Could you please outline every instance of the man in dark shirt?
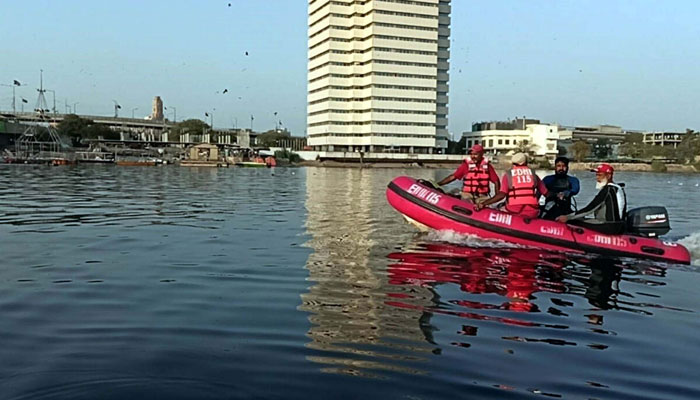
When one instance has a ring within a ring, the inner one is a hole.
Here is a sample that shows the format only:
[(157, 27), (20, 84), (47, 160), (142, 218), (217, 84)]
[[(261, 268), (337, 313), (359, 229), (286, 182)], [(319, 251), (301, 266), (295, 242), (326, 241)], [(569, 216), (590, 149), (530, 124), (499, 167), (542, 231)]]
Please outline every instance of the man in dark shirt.
[(543, 182), (548, 189), (548, 193), (542, 216), (543, 219), (553, 220), (562, 215), (567, 215), (572, 213), (572, 197), (578, 194), (580, 190), (580, 185), (579, 180), (575, 177), (568, 175), (569, 165), (569, 158), (562, 156), (556, 158), (555, 163), (555, 173), (547, 176), (543, 178)]
[[(623, 188), (613, 182), (613, 176), (614, 170), (612, 166), (604, 163), (599, 165), (594, 171), (596, 172), (596, 187), (600, 190), (591, 202), (585, 207), (577, 212), (557, 217), (556, 221), (563, 222), (567, 222), (603, 233), (610, 234), (619, 234), (624, 233), (626, 209), (626, 196)], [(583, 217), (592, 214), (593, 218), (587, 219)]]

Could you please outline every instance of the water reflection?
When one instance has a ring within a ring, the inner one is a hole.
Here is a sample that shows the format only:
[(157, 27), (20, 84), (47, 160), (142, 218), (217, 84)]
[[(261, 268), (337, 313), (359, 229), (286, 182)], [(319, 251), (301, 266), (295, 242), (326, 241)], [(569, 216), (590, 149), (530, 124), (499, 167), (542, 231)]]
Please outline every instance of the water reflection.
[[(557, 330), (568, 330), (578, 323), (575, 313), (583, 313), (584, 323), (597, 326), (592, 331), (605, 334), (615, 334), (599, 328), (604, 324), (603, 310), (617, 310), (652, 315), (654, 308), (676, 309), (651, 302), (634, 300), (646, 294), (642, 292), (626, 292), (621, 289), (621, 281), (648, 286), (663, 286), (666, 269), (658, 265), (627, 264), (622, 260), (597, 257), (574, 257), (562, 253), (548, 252), (536, 249), (481, 247), (440, 243), (419, 242), (402, 251), (390, 253), (387, 257), (394, 261), (388, 267), (389, 283), (395, 286), (387, 295), (391, 300), (386, 304), (405, 310), (418, 310), (422, 313), (447, 315), (470, 320), (470, 325), (462, 325), (459, 334), (476, 337), (480, 326), (491, 323), (509, 326), (550, 328), (555, 336)], [(575, 341), (561, 337), (538, 338), (520, 335), (503, 335), (501, 339), (525, 342), (542, 342), (557, 345), (578, 345)], [(530, 317), (523, 313), (535, 314), (543, 312), (557, 318)], [(586, 308), (575, 305), (577, 298), (584, 298), (590, 305)], [(412, 295), (419, 288), (432, 294), (417, 296)], [(607, 345), (592, 343), (589, 347), (606, 350)], [(441, 327), (433, 326), (422, 330), (435, 331)], [(463, 347), (470, 347), (468, 343), (451, 343)], [(450, 286), (459, 288), (458, 292), (450, 290)]]
[(387, 257), (399, 262), (390, 265), (388, 270), (391, 285), (415, 285), (434, 288), (437, 284), (453, 283), (459, 286), (462, 291), (474, 294), (496, 294), (507, 299), (502, 305), (486, 304), (456, 299), (453, 303), (474, 309), (498, 309), (522, 312), (538, 312), (538, 306), (532, 302), (534, 292), (549, 291), (559, 293), (564, 292), (562, 270), (568, 261), (564, 255), (529, 249), (463, 247), (444, 244), (427, 243), (419, 246), (418, 250), (392, 253)]
[[(349, 169), (308, 169), (306, 197), (308, 245), (313, 251), (307, 262), (310, 286), (302, 296), (300, 309), (309, 313), (308, 348), (313, 351), (306, 357), (325, 372), (383, 378), (396, 373), (426, 376), (452, 376), (456, 367), (466, 376), (475, 376), (495, 387), (518, 387), (526, 391), (529, 381), (519, 383), (515, 373), (502, 377), (498, 372), (515, 358), (527, 363), (534, 354), (545, 360), (567, 358), (586, 360), (597, 357), (578, 353), (547, 353), (542, 346), (560, 349), (582, 349), (602, 354), (622, 345), (613, 339), (620, 336), (620, 312), (644, 318), (662, 309), (679, 310), (662, 304), (660, 288), (666, 285), (665, 270), (662, 266), (631, 261), (588, 257), (521, 248), (504, 247), (472, 240), (446, 242), (435, 236), (418, 234), (387, 209), (383, 194), (387, 178), (376, 171)], [(584, 374), (586, 386), (606, 387), (596, 372)], [(476, 362), (470, 366), (454, 362), (465, 357)], [(493, 365), (493, 371), (483, 372), (481, 364)]]
[(421, 370), (409, 364), (433, 350), (432, 346), (424, 342), (423, 319), (419, 313), (407, 313), (385, 304), (385, 294), (390, 286), (383, 271), (384, 264), (377, 264), (374, 260), (383, 260), (383, 246), (397, 239), (397, 235), (378, 228), (393, 219), (394, 215), (385, 213), (383, 193), (387, 178), (371, 171), (355, 169), (310, 169), (307, 173), (307, 230), (311, 238), (306, 245), (314, 250), (307, 262), (309, 280), (314, 283), (302, 297), (302, 310), (310, 312), (311, 327), (308, 334), (311, 340), (306, 346), (322, 352), (309, 358), (324, 365), (324, 371), (358, 375), (374, 375), (371, 371), (399, 371), (418, 374)]

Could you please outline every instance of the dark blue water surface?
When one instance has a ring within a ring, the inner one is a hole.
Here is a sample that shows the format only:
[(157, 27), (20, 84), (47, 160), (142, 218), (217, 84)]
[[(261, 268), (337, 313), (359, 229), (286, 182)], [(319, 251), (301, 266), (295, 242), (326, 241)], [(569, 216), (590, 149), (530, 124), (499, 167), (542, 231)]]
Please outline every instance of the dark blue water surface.
[[(0, 171), (0, 399), (316, 399), (359, 398), (406, 399), (500, 398), (700, 398), (700, 275), (695, 267), (567, 255), (499, 245), (446, 233), (419, 234), (385, 202), (386, 184), (398, 174), (437, 179), (450, 171), (383, 169), (193, 169), (174, 167), (58, 167), (2, 165)], [(674, 229), (669, 238), (682, 241), (697, 253), (700, 246), (699, 176), (689, 175), (618, 174), (627, 184), (631, 205), (664, 204), (669, 208)], [(581, 175), (584, 189), (579, 205), (593, 197), (593, 178)]]

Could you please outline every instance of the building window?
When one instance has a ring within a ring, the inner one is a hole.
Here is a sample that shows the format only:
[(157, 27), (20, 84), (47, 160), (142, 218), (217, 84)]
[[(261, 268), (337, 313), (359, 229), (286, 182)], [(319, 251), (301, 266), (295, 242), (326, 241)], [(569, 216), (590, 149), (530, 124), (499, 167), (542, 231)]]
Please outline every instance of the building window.
[(467, 148), (471, 148), (472, 146), (472, 142), (471, 140), (467, 140)]
[(488, 144), (489, 143), (488, 147), (491, 148), (493, 147), (493, 139), (489, 139), (489, 140)]
[(505, 142), (506, 145), (510, 145), (510, 140), (508, 139), (506, 139)]
[(498, 145), (502, 145), (503, 144), (503, 140), (502, 139), (498, 139)]

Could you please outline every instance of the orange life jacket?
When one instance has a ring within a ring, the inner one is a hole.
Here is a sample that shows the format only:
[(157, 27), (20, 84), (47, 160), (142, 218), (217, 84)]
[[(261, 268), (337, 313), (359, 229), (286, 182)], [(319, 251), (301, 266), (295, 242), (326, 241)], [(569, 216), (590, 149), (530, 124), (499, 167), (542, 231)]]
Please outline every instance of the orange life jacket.
[(527, 166), (522, 166), (514, 165), (506, 174), (508, 186), (507, 206), (524, 206), (526, 205), (538, 207), (537, 182), (538, 178), (532, 169)]
[(463, 192), (467, 193), (483, 195), (488, 195), (490, 191), (489, 161), (484, 158), (481, 163), (477, 165), (470, 157), (467, 157), (464, 162), (468, 165), (468, 171), (463, 180)]

